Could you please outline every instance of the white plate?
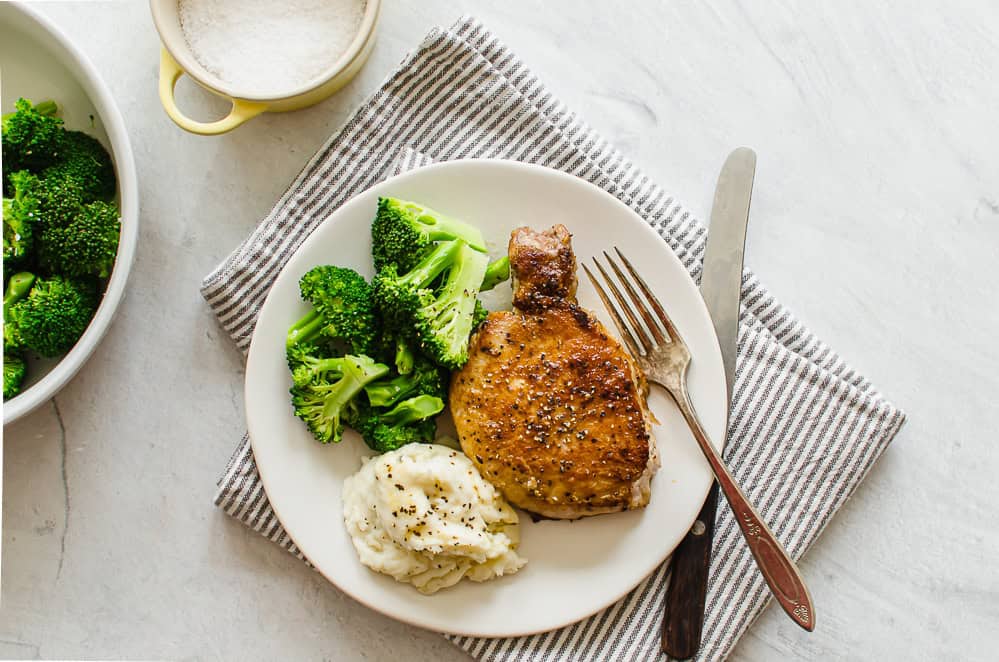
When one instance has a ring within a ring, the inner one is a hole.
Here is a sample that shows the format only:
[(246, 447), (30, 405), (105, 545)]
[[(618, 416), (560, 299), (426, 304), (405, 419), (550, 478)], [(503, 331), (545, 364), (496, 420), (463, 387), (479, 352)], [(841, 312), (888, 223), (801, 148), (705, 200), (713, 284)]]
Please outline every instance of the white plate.
[[(540, 228), (563, 222), (573, 234), (576, 254), (581, 262), (611, 245), (619, 246), (652, 285), (691, 348), (693, 359), (688, 379), (691, 397), (712, 439), (720, 438), (724, 421), (726, 387), (717, 340), (700, 295), (680, 262), (646, 222), (610, 195), (578, 178), (553, 170), (506, 161), (475, 160), (444, 163), (397, 176), (360, 194), (330, 216), (305, 242), (281, 272), (261, 310), (249, 354), (246, 375), (246, 413), (254, 455), (270, 502), (298, 548), (326, 578), (358, 601), (393, 618), (437, 631), (474, 636), (514, 636), (548, 630), (582, 619), (619, 599), (667, 558), (692, 523), (711, 483), (710, 471), (679, 414), (658, 386), (651, 389), (650, 406), (662, 424), (654, 430), (664, 466), (653, 479), (651, 504), (643, 510), (576, 520), (532, 522), (526, 514), (521, 514), (522, 540), (520, 551), (529, 562), (518, 574), (481, 584), (466, 581), (430, 597), (360, 565), (342, 521), (341, 483), (370, 451), (352, 430), (340, 445), (319, 445), (292, 412), (288, 394), (290, 379), (284, 357), (285, 330), (308, 309), (299, 298), (297, 280), (313, 266), (331, 263), (351, 267), (370, 277), (370, 227), (379, 194), (420, 201), (440, 211), (475, 223), (483, 232), (495, 258), (504, 253), (510, 231), (521, 224)], [(579, 281), (579, 300), (612, 327), (586, 277)], [(496, 307), (498, 295), (510, 301), (508, 284), (487, 305)]]
[(122, 226), (114, 270), (107, 284), (101, 304), (83, 335), (65, 356), (55, 359), (29, 359), (28, 375), (21, 391), (17, 396), (3, 403), (3, 425), (14, 421), (50, 399), (74, 376), (90, 356), (109, 328), (123, 295), (135, 252), (138, 234), (139, 209), (136, 171), (127, 131), (114, 99), (95, 68), (84, 54), (72, 44), (64, 34), (35, 9), (15, 3), (0, 2), (0, 62), (2, 66), (2, 112), (12, 111), (18, 96), (38, 101), (52, 99), (58, 103), (66, 128), (84, 131), (100, 140), (112, 155), (116, 170)]

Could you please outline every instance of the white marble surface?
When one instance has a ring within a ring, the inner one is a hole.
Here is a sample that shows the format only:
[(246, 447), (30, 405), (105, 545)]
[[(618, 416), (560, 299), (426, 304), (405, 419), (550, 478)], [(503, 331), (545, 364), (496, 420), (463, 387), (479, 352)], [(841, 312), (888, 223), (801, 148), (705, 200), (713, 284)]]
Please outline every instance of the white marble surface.
[[(351, 601), (294, 558), (211, 507), (214, 481), (242, 431), (242, 359), (217, 327), (197, 292), (200, 279), (255, 225), (313, 152), (431, 26), (473, 12), (508, 42), (567, 102), (697, 212), (707, 217), (716, 172), (729, 148), (748, 143), (760, 153), (747, 259), (776, 295), (910, 413), (907, 427), (801, 565), (820, 611), (818, 630), (807, 636), (771, 608), (737, 647), (732, 659), (994, 659), (999, 642), (999, 490), (997, 452), (999, 224), (999, 89), (992, 78), (999, 65), (999, 8), (990, 0), (802, 3), (636, 1), (623, 10), (595, 0), (501, 3), (387, 0), (375, 54), (358, 79), (334, 99), (293, 115), (261, 117), (226, 137), (207, 139), (182, 133), (164, 115), (156, 98), (157, 40), (144, 3), (47, 3), (42, 7), (93, 59), (119, 101), (133, 140), (142, 192), (142, 237), (127, 298), (107, 339), (77, 378), (51, 403), (4, 431), (3, 562), (0, 657), (230, 659), (464, 659), (441, 637), (390, 621)], [(181, 102), (209, 117), (223, 108), (184, 82)]]

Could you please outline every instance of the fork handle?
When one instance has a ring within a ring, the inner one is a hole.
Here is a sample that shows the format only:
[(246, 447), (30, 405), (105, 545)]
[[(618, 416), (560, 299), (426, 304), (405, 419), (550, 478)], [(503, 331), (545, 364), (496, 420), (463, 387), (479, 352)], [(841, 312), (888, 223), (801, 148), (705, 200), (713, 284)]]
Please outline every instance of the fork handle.
[(810, 632), (814, 629), (815, 614), (810, 594), (797, 567), (738, 485), (721, 458), (709, 441), (684, 389), (678, 394), (668, 388), (689, 426), (698, 444), (709, 463), (721, 490), (731, 507), (745, 539), (764, 578), (781, 607), (796, 624)]

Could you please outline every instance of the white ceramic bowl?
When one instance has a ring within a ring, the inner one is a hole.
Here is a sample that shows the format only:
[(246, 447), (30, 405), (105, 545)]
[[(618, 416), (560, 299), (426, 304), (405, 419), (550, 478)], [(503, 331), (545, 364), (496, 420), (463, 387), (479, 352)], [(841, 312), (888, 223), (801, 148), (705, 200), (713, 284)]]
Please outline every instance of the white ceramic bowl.
[(55, 395), (78, 371), (93, 352), (110, 325), (123, 295), (136, 248), (139, 214), (137, 181), (132, 151), (124, 123), (111, 94), (91, 62), (67, 37), (46, 18), (31, 8), (19, 3), (0, 3), (0, 60), (3, 64), (0, 106), (4, 113), (12, 110), (14, 102), (21, 96), (35, 100), (53, 99), (58, 103), (67, 128), (82, 130), (100, 139), (112, 155), (118, 182), (118, 198), (122, 219), (121, 234), (116, 262), (101, 303), (86, 331), (73, 348), (60, 359), (48, 361), (30, 361), (26, 382), (20, 394), (3, 403), (3, 421), (5, 425), (23, 416)]

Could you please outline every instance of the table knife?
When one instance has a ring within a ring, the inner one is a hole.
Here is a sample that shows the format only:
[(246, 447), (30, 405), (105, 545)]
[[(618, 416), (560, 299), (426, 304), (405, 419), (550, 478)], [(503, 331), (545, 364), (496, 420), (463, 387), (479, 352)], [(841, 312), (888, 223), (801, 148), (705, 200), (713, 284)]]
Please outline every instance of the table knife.
[[(701, 278), (701, 293), (711, 317), (722, 354), (730, 412), (734, 387), (744, 249), (756, 160), (756, 152), (744, 147), (730, 153), (720, 173), (715, 192)], [(673, 553), (672, 577), (666, 597), (663, 623), (662, 650), (673, 658), (686, 659), (694, 656), (700, 645), (719, 487), (715, 481), (691, 529)], [(726, 415), (726, 436), (729, 421)]]

